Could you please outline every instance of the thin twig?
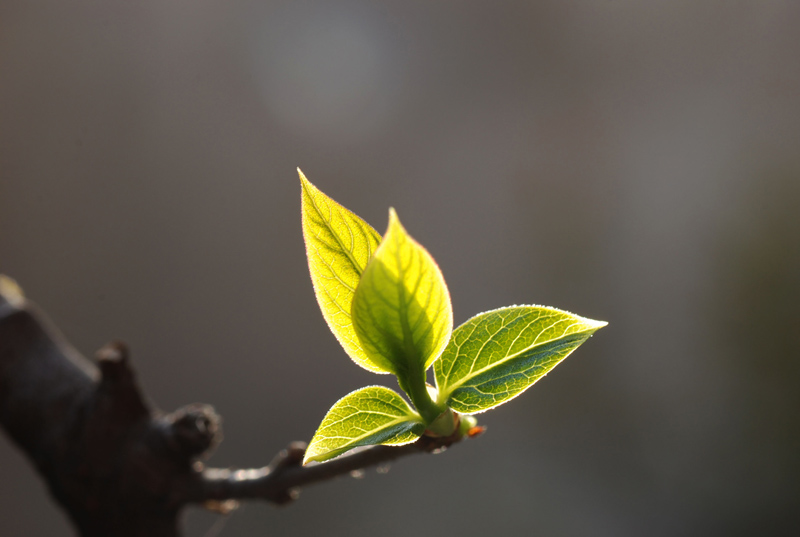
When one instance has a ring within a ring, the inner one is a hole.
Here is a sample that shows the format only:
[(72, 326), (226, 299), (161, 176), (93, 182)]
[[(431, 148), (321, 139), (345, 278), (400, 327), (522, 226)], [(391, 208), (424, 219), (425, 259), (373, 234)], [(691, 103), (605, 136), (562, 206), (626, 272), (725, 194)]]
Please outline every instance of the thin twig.
[(182, 490), (183, 500), (189, 503), (204, 503), (208, 501), (217, 501), (251, 499), (260, 499), (280, 504), (286, 503), (296, 499), (300, 487), (322, 482), (370, 467), (379, 466), (406, 456), (421, 453), (439, 453), (462, 438), (456, 433), (448, 438), (435, 438), (424, 436), (414, 443), (401, 446), (375, 446), (358, 449), (325, 463), (312, 463), (306, 466), (301, 465), (306, 443), (294, 442), (281, 452), (269, 466), (258, 469), (238, 470), (210, 468), (199, 470), (197, 474), (183, 484)]

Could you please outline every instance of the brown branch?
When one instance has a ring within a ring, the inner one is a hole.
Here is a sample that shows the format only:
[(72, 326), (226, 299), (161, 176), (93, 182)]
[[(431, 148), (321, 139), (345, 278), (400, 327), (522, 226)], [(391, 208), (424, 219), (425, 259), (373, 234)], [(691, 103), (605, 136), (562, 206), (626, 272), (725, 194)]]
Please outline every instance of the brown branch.
[(83, 537), (179, 537), (178, 518), (186, 504), (200, 504), (224, 513), (239, 500), (259, 499), (282, 505), (295, 499), (300, 488), (413, 454), (439, 451), (460, 440), (458, 433), (448, 438), (423, 437), (416, 442), (402, 447), (380, 446), (360, 449), (326, 463), (301, 466), (305, 443), (293, 442), (265, 468), (245, 470), (204, 468), (198, 459), (207, 457), (221, 439), (220, 418), (209, 405), (193, 404), (166, 415), (153, 407), (138, 386), (126, 346), (116, 341), (98, 351), (96, 365), (77, 353), (21, 293), (14, 283), (0, 274), (0, 424), (35, 465), (57, 502), (64, 508)]
[(375, 446), (356, 449), (348, 454), (324, 463), (313, 463), (307, 466), (300, 466), (307, 445), (303, 442), (294, 442), (281, 452), (269, 466), (260, 469), (242, 470), (218, 469), (210, 468), (202, 471), (182, 485), (182, 496), (186, 502), (198, 503), (236, 499), (263, 499), (278, 504), (284, 504), (297, 498), (300, 487), (326, 481), (337, 477), (350, 475), (365, 468), (384, 465), (405, 456), (422, 453), (439, 453), (462, 438), (456, 432), (451, 437), (441, 438), (422, 437), (416, 442), (399, 447)]

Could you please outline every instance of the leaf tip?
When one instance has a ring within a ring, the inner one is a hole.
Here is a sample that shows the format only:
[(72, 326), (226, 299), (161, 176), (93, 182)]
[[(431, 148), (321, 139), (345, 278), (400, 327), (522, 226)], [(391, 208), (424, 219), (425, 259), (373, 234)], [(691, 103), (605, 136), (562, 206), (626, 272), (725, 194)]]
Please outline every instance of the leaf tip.
[(317, 440), (317, 431), (305, 451), (301, 465), (305, 466), (313, 462), (320, 463), (326, 460), (331, 457), (325, 457), (325, 452), (318, 449), (318, 446), (315, 446), (315, 440)]
[(298, 176), (299, 176), (302, 185), (305, 186), (310, 183), (305, 175), (299, 167), (297, 167)]
[(389, 236), (392, 231), (399, 232), (401, 237), (409, 235), (400, 221), (399, 217), (396, 211), (393, 207), (389, 207), (389, 223), (384, 238)]
[(394, 207), (390, 207), (389, 210), (389, 226), (391, 229), (392, 225), (395, 225), (400, 224), (399, 218), (396, 211)]
[(605, 321), (599, 320), (586, 319), (586, 324), (594, 331), (598, 330), (608, 325), (609, 323)]

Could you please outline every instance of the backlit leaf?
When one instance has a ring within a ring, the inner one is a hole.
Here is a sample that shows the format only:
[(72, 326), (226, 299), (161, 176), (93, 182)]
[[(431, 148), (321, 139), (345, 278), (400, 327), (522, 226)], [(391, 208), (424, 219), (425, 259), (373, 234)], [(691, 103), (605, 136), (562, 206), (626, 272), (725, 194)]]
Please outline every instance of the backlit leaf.
[(388, 230), (366, 269), (356, 290), (352, 309), (353, 323), (362, 347), (372, 362), (382, 369), (395, 373), (403, 383), (411, 375), (422, 378), (425, 370), (438, 358), (448, 341), (452, 331), (452, 310), (449, 293), (440, 270), (428, 252), (408, 235), (392, 208)]
[(333, 458), (359, 446), (380, 444), (389, 445), (401, 445), (413, 442), (421, 436), (425, 428), (418, 414), (412, 410), (406, 401), (394, 391), (381, 386), (370, 386), (352, 392), (335, 403), (323, 420), (307, 448), (303, 464), (312, 461), (320, 462)]
[(536, 306), (513, 306), (479, 314), (456, 329), (450, 342), (434, 368), (436, 381), (442, 399), (455, 411), (467, 414), (479, 413), (505, 403), (523, 392), (553, 368), (606, 323), (584, 318), (552, 308)]
[(356, 215), (321, 192), (298, 170), (302, 186), (302, 224), (310, 272), (316, 296), (324, 318), (334, 335), (354, 362), (372, 372), (381, 373), (389, 372), (369, 360), (362, 349), (352, 324), (351, 309), (354, 292), (371, 256), (377, 248), (382, 238), (372, 227)]

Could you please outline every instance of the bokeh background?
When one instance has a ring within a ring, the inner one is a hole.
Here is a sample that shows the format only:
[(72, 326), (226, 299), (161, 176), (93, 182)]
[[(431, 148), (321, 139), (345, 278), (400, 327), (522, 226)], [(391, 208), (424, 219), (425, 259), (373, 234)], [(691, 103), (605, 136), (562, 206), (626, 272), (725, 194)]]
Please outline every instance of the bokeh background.
[[(129, 342), (143, 384), (157, 404), (167, 410), (195, 401), (212, 403), (224, 417), (225, 440), (209, 463), (219, 466), (262, 466), (290, 440), (309, 439), (328, 407), (340, 396), (367, 383), (384, 382), (350, 363), (321, 318), (308, 276), (300, 225), (298, 165), (321, 189), (384, 231), (390, 205), (397, 209), (409, 231), (434, 254), (448, 281), (458, 324), (477, 312), (519, 302), (551, 305), (611, 322), (549, 376), (512, 403), (481, 417), (489, 433), (439, 456), (400, 460), (388, 472), (306, 488), (299, 502), (284, 509), (250, 502), (219, 526), (218, 517), (195, 508), (187, 514), (188, 536), (323, 535), (371, 536), (504, 534), (554, 536), (799, 535), (800, 524), (800, 3), (792, 1), (457, 1), (41, 1), (5, 0), (0, 3), (0, 270), (15, 278), (85, 355), (115, 337)], [(0, 533), (4, 536), (71, 536), (71, 529), (25, 458), (0, 434)]]

